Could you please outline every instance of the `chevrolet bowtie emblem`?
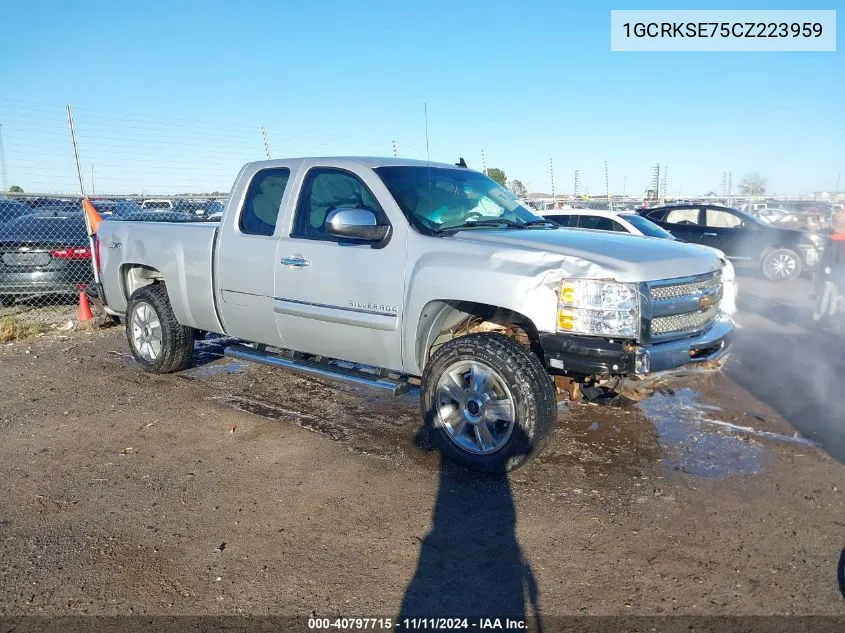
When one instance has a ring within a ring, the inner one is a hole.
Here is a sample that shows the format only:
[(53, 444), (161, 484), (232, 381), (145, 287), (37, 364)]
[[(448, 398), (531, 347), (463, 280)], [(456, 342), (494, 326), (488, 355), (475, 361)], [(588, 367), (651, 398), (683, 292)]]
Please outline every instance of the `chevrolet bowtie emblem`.
[(713, 302), (710, 296), (704, 296), (699, 299), (698, 305), (699, 309), (703, 312), (707, 311), (712, 305)]

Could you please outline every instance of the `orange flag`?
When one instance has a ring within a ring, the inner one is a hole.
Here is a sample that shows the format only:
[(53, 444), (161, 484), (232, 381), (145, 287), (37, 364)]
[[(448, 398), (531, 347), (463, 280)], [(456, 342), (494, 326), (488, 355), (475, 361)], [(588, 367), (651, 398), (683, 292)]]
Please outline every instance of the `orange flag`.
[(82, 201), (84, 211), (87, 217), (91, 232), (95, 234), (99, 225), (103, 220), (102, 216), (98, 213), (93, 205), (87, 197)]

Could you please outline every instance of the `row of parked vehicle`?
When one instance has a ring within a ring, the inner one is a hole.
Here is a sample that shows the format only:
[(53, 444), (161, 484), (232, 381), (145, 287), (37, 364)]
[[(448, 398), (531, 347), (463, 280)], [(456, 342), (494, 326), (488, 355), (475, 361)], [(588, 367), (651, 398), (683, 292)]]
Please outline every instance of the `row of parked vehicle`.
[[(734, 308), (737, 289), (734, 268), (756, 268), (770, 281), (787, 281), (814, 269), (825, 241), (824, 233), (810, 233), (780, 226), (757, 209), (748, 211), (710, 204), (676, 204), (626, 211), (602, 209), (555, 209), (541, 211), (543, 217), (567, 228), (612, 231), (693, 243), (715, 249), (723, 265), (724, 295), (722, 308), (730, 313)], [(70, 295), (93, 280), (88, 240), (79, 200), (40, 198), (0, 199), (0, 303), (7, 303), (22, 297), (63, 294)], [(223, 203), (216, 200), (199, 201), (151, 199), (147, 200), (96, 200), (93, 205), (104, 218), (113, 220), (187, 222), (220, 219), (224, 209)]]
[(619, 213), (608, 210), (584, 210), (568, 209), (544, 211), (544, 217), (566, 227), (623, 232), (693, 243), (719, 250), (722, 261), (738, 268), (757, 269), (770, 281), (788, 281), (814, 269), (818, 262), (827, 237), (822, 233), (812, 233), (778, 226), (757, 217), (746, 211), (712, 204), (689, 203), (668, 205)]
[[(91, 254), (85, 221), (81, 209), (81, 199), (33, 198), (0, 199), (0, 305), (33, 298), (53, 300), (71, 296), (93, 282)], [(219, 201), (155, 200), (94, 200), (93, 205), (106, 220), (123, 220), (194, 221), (217, 217), (224, 207)]]

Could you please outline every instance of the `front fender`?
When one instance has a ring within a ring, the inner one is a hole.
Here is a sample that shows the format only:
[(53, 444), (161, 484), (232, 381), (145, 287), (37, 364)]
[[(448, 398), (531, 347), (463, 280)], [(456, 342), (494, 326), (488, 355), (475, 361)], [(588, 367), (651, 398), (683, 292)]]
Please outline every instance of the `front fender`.
[(428, 253), (420, 257), (409, 271), (408, 288), (404, 313), (407, 317), (403, 340), (405, 370), (414, 375), (421, 375), (427, 350), (419, 347), (420, 324), (433, 317), (427, 310), (442, 308), (445, 303), (472, 302), (509, 310), (525, 317), (538, 332), (552, 333), (556, 331), (558, 288), (562, 280), (575, 277), (595, 277), (600, 275), (594, 264), (580, 258), (563, 256), (543, 251), (507, 250), (479, 252), (471, 248), (462, 253)]

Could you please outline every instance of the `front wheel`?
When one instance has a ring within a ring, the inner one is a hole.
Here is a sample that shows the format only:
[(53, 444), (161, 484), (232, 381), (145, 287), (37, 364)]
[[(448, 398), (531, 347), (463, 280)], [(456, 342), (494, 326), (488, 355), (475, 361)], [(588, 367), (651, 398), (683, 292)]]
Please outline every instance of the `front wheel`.
[(187, 368), (190, 364), (194, 346), (195, 336), (194, 329), (180, 324), (177, 320), (170, 304), (165, 284), (154, 284), (138, 288), (130, 298), (126, 315), (126, 334), (132, 354), (142, 369), (148, 372), (161, 374), (176, 372)]
[(764, 257), (761, 264), (762, 271), (767, 280), (777, 282), (791, 280), (796, 278), (801, 274), (802, 268), (801, 258), (796, 252), (790, 249), (781, 248), (772, 251)]
[(485, 333), (465, 336), (448, 342), (439, 348), (426, 365), (421, 382), (421, 405), (426, 424), (436, 445), (447, 458), (470, 470), (488, 473), (504, 473), (519, 466), (541, 450), (553, 431), (556, 419), (556, 394), (551, 380), (539, 359), (525, 346), (502, 334)]

